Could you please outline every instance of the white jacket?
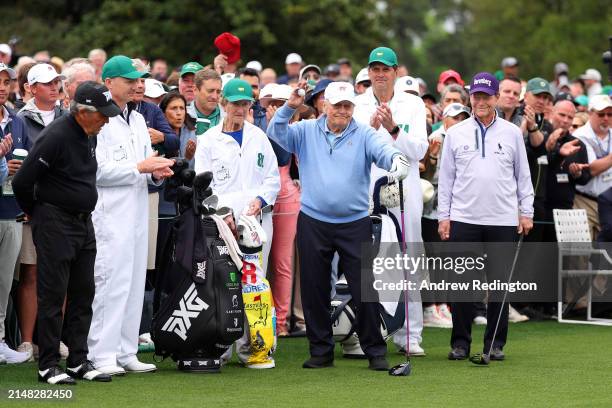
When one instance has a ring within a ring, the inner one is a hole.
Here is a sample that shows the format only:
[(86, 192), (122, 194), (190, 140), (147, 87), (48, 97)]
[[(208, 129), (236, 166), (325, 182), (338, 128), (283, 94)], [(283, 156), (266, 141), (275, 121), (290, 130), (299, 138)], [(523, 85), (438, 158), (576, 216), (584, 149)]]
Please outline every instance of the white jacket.
[[(421, 229), (421, 219), (423, 207), (423, 202), (418, 165), (428, 149), (425, 106), (422, 100), (417, 96), (403, 92), (395, 92), (389, 104), (393, 118), (400, 128), (399, 134), (395, 140), (382, 125), (376, 133), (387, 142), (400, 150), (407, 158), (410, 164), (409, 173), (403, 183), (405, 210), (404, 220), (406, 229), (405, 234), (406, 242), (422, 242)], [(355, 107), (353, 117), (359, 122), (369, 124), (371, 118), (379, 104), (373, 93), (372, 87), (363, 94), (358, 96), (355, 101)], [(388, 172), (373, 165), (370, 190), (372, 192), (374, 183)], [(399, 221), (400, 217), (399, 208), (390, 209)]]
[(212, 171), (213, 177), (211, 184), (213, 191), (219, 198), (219, 207), (226, 206), (232, 208), (237, 218), (253, 199), (259, 196), (265, 200), (267, 204), (274, 204), (280, 188), (280, 179), (276, 156), (266, 135), (261, 129), (245, 121), (243, 131), (242, 147), (238, 144), (234, 138), (222, 132), (222, 123), (210, 129), (198, 137), (195, 159), (195, 170), (197, 174), (206, 171)]

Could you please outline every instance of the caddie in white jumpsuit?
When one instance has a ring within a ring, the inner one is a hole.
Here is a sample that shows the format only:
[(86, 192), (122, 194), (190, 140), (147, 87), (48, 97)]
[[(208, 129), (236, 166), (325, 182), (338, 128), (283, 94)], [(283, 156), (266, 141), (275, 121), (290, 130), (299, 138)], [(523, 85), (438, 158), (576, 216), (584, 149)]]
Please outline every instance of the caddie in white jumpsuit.
[(107, 61), (103, 68), (102, 77), (113, 99), (122, 110), (122, 114), (110, 119), (97, 136), (96, 156), (98, 164), (96, 179), (99, 198), (92, 216), (97, 244), (97, 253), (94, 270), (95, 295), (92, 307), (93, 317), (88, 338), (89, 358), (99, 371), (112, 375), (120, 375), (126, 372), (138, 372), (155, 371), (155, 365), (142, 363), (137, 358), (138, 339), (144, 292), (147, 261), (148, 198), (147, 183), (159, 185), (163, 179), (171, 175), (172, 160), (154, 156), (145, 120), (134, 108), (130, 102), (136, 86), (136, 79), (148, 74), (136, 71), (129, 57), (115, 56)]
[[(372, 85), (364, 94), (358, 96), (355, 101), (354, 119), (359, 122), (369, 124), (378, 130), (377, 134), (387, 142), (400, 150), (408, 159), (410, 166), (407, 178), (403, 182), (405, 239), (408, 251), (415, 251), (422, 240), (421, 229), (421, 220), (423, 205), (418, 164), (428, 149), (425, 106), (422, 100), (417, 96), (403, 92), (394, 92), (398, 64), (395, 52), (388, 47), (378, 47), (371, 52), (369, 58), (368, 72)], [(410, 355), (424, 355), (424, 350), (419, 346), (422, 340), (423, 318), (422, 306), (419, 291), (412, 291), (409, 306), (409, 321)], [(373, 164), (370, 190), (372, 194), (374, 184), (379, 178), (389, 173)], [(404, 326), (394, 336), (394, 343), (401, 348), (406, 347), (406, 334)], [(400, 222), (400, 207), (389, 209)]]
[[(267, 205), (273, 205), (280, 188), (280, 179), (276, 157), (269, 140), (262, 130), (245, 120), (253, 100), (251, 87), (245, 80), (231, 79), (223, 89), (223, 103), (226, 114), (222, 122), (199, 136), (195, 156), (195, 172), (213, 171), (213, 179), (210, 186), (219, 199), (218, 208), (226, 206), (232, 209), (237, 220), (242, 213), (258, 216), (261, 209)], [(272, 212), (263, 215), (263, 227), (269, 241), (264, 245), (262, 269), (265, 274), (272, 237)]]

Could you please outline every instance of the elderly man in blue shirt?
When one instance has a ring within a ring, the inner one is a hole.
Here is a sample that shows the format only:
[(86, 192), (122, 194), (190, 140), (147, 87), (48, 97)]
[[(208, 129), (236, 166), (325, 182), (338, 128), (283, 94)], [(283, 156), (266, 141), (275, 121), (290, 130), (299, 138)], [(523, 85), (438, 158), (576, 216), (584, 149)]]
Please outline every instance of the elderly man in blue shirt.
[(329, 311), (331, 287), (330, 278), (332, 257), (336, 251), (339, 255), (339, 267), (346, 276), (352, 296), (357, 305), (357, 331), (363, 351), (369, 360), (369, 369), (387, 371), (386, 344), (381, 334), (378, 304), (364, 301), (361, 280), (372, 278), (361, 276), (361, 245), (371, 241), (371, 223), (368, 212), (369, 201), (368, 194), (372, 162), (384, 169), (389, 169), (396, 180), (403, 180), (408, 175), (408, 162), (399, 150), (384, 142), (369, 125), (357, 123), (353, 118), (355, 94), (351, 83), (333, 82), (325, 89), (325, 114), (318, 119), (302, 121), (289, 125), (289, 121), (295, 111), (304, 102), (303, 91), (307, 85), (303, 81), (284, 106), (277, 111), (268, 127), (268, 136), (286, 150), (297, 155), (300, 162), (300, 177), (302, 184), (301, 209), (298, 220), (297, 244), (300, 255), (301, 279), (301, 292), (311, 357), (303, 364), (303, 368), (319, 368), (332, 366), (334, 343), (332, 336), (332, 323)]

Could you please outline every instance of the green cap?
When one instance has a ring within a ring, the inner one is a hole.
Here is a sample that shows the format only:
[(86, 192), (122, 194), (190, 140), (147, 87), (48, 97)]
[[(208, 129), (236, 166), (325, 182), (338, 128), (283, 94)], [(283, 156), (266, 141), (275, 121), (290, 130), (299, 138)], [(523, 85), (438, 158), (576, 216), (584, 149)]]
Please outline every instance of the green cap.
[(128, 56), (118, 55), (109, 59), (104, 65), (102, 71), (102, 79), (120, 77), (131, 79), (136, 79), (144, 77), (150, 77), (149, 73), (136, 70), (131, 59)]
[(388, 66), (397, 66), (398, 64), (397, 57), (394, 51), (387, 47), (377, 47), (370, 53), (369, 58), (368, 65), (377, 62), (381, 63)]
[(231, 102), (236, 102), (242, 100), (254, 101), (252, 89), (251, 85), (247, 82), (243, 80), (239, 79), (232, 79), (227, 82), (223, 89), (223, 94), (224, 98)]
[(204, 67), (200, 64), (197, 62), (188, 62), (182, 66), (180, 74), (181, 77), (185, 75), (186, 74), (194, 74), (198, 71), (203, 69)]
[(544, 79), (539, 77), (531, 78), (527, 83), (526, 88), (526, 92), (530, 92), (535, 95), (542, 93), (547, 93), (552, 96), (552, 93), (549, 82)]

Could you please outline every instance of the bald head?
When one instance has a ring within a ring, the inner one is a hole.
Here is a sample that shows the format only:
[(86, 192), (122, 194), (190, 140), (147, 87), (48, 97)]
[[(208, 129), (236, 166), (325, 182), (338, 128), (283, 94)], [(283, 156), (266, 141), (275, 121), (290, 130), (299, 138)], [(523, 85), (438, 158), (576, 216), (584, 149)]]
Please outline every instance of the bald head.
[(575, 105), (571, 101), (565, 100), (561, 100), (555, 104), (553, 108), (552, 122), (554, 129), (561, 128), (565, 130), (570, 130), (576, 111)]

